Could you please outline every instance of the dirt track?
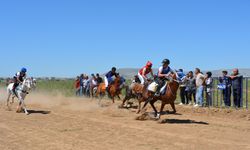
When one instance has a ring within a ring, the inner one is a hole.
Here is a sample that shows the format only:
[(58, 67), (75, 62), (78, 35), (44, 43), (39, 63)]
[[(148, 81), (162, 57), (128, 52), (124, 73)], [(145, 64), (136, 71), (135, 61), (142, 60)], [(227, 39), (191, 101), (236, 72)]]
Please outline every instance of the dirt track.
[[(163, 115), (160, 121), (147, 120), (143, 121), (139, 121), (134, 118), (140, 116), (135, 114), (134, 110), (120, 109), (117, 107), (120, 102), (113, 104), (106, 100), (102, 102), (105, 107), (98, 106), (96, 100), (92, 100), (81, 98), (73, 98), (55, 97), (38, 94), (28, 96), (26, 102), (29, 109), (34, 111), (29, 115), (15, 113), (13, 105), (13, 111), (7, 111), (4, 102), (4, 94), (0, 98), (0, 150), (22, 150), (26, 149), (37, 150), (93, 150), (113, 149), (117, 150), (124, 149), (136, 150), (183, 149), (194, 149), (201, 150), (208, 149), (250, 149), (250, 113), (247, 111), (224, 110), (212, 109), (195, 109), (191, 107), (177, 106), (177, 115), (169, 114)], [(170, 106), (164, 109), (170, 109)]]

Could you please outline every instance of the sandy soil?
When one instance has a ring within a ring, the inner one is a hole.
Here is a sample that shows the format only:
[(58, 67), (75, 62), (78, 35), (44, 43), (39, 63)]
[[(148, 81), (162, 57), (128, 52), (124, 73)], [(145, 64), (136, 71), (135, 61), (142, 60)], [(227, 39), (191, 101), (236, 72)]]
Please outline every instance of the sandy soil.
[[(0, 96), (0, 150), (24, 150), (28, 149), (33, 150), (112, 150), (110, 149), (121, 150), (126, 149), (135, 150), (188, 149), (195, 149), (199, 150), (212, 149), (228, 149), (250, 149), (250, 113), (245, 110), (231, 110), (200, 108), (195, 109), (190, 106), (177, 106), (177, 114), (166, 114), (162, 116), (161, 120), (156, 121), (147, 118), (143, 121), (135, 119), (140, 115), (135, 114), (134, 109), (118, 109), (119, 101), (113, 104), (108, 100), (102, 101), (102, 107), (98, 105), (96, 100), (91, 100), (84, 98), (67, 98), (60, 96), (54, 97), (47, 94), (32, 94), (28, 95), (26, 102), (31, 114), (27, 116), (22, 113), (15, 113), (16, 103), (12, 106), (13, 111), (6, 111), (5, 100), (6, 95), (2, 94)], [(165, 110), (171, 110), (170, 106), (165, 108)], [(146, 111), (150, 112), (151, 108)]]

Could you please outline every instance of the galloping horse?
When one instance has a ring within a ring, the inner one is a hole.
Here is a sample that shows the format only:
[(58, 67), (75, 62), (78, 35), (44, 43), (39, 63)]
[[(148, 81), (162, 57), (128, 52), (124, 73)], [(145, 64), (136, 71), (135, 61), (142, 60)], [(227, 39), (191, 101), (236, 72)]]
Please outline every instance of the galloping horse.
[[(155, 112), (155, 116), (158, 120), (160, 118), (161, 114), (163, 111), (164, 107), (166, 104), (170, 104), (172, 108), (174, 113), (176, 112), (174, 101), (176, 100), (177, 91), (179, 87), (179, 82), (181, 82), (177, 80), (177, 75), (176, 73), (172, 73), (167, 85), (165, 90), (166, 90), (164, 95), (160, 95), (159, 97), (154, 96), (154, 93), (148, 91), (147, 95), (142, 98), (145, 100), (147, 100), (142, 109), (144, 109), (148, 103), (149, 102), (154, 110)], [(157, 100), (161, 100), (161, 105), (160, 112), (158, 113), (154, 105), (154, 104)]]
[(143, 98), (143, 96), (147, 94), (147, 88), (149, 84), (149, 82), (146, 82), (145, 85), (143, 85), (139, 83), (133, 83), (128, 87), (126, 87), (126, 94), (120, 107), (123, 108), (126, 101), (128, 101), (133, 98), (139, 99), (138, 100), (138, 104), (139, 102), (138, 109), (137, 113), (139, 113), (141, 109), (140, 110), (141, 106), (141, 103), (145, 101)]
[(7, 106), (10, 110), (9, 101), (9, 99), (12, 94), (12, 104), (15, 96), (18, 98), (19, 102), (18, 109), (17, 107), (17, 111), (18, 113), (20, 109), (23, 109), (25, 113), (26, 114), (28, 115), (29, 114), (26, 108), (26, 106), (24, 102), (24, 100), (28, 92), (32, 87), (32, 81), (33, 83), (32, 79), (28, 78), (25, 78), (23, 82), (19, 84), (19, 87), (18, 85), (15, 91), (16, 93), (15, 95), (12, 90), (13, 88), (14, 83), (10, 83), (7, 88), (7, 96), (8, 94), (7, 101)]
[[(120, 77), (116, 77), (114, 81), (109, 85), (108, 90), (111, 98), (114, 104), (114, 100), (115, 96), (118, 96), (119, 100), (120, 98), (119, 96), (121, 92), (121, 89), (119, 88), (120, 84)], [(105, 83), (101, 83), (98, 87), (97, 89), (96, 96), (97, 98), (98, 96), (103, 97), (105, 95), (106, 91)]]

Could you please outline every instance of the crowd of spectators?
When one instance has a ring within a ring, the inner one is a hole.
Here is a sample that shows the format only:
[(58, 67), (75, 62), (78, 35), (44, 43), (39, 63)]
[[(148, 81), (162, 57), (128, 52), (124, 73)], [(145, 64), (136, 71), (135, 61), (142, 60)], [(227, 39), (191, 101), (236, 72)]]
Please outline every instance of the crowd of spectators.
[[(230, 107), (232, 105), (238, 108), (242, 107), (242, 92), (243, 76), (239, 74), (239, 70), (235, 68), (230, 76), (227, 71), (222, 71), (222, 75), (218, 78), (219, 84), (215, 86), (214, 81), (214, 79), (211, 72), (202, 73), (200, 69), (196, 68), (194, 72), (194, 74), (192, 71), (188, 72), (180, 85), (180, 97), (181, 101), (180, 105), (194, 105), (194, 107), (196, 107), (201, 106), (199, 107), (208, 106), (213, 106), (213, 94), (216, 89), (217, 88), (222, 91), (223, 99), (224, 100), (224, 104), (226, 107)], [(183, 70), (179, 68), (178, 72), (183, 72)], [(231, 96), (233, 96), (233, 102), (231, 102)]]

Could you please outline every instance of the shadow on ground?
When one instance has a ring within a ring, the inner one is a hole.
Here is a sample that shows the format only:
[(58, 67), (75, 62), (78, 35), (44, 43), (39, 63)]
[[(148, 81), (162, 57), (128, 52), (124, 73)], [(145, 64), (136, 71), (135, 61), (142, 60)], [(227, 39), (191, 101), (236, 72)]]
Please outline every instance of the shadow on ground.
[(27, 111), (31, 114), (50, 114), (51, 112), (50, 111), (38, 110), (29, 110)]
[(159, 123), (164, 124), (166, 123), (171, 124), (196, 124), (205, 125), (209, 125), (209, 123), (201, 121), (198, 122), (198, 121), (186, 119), (165, 119), (163, 120)]

